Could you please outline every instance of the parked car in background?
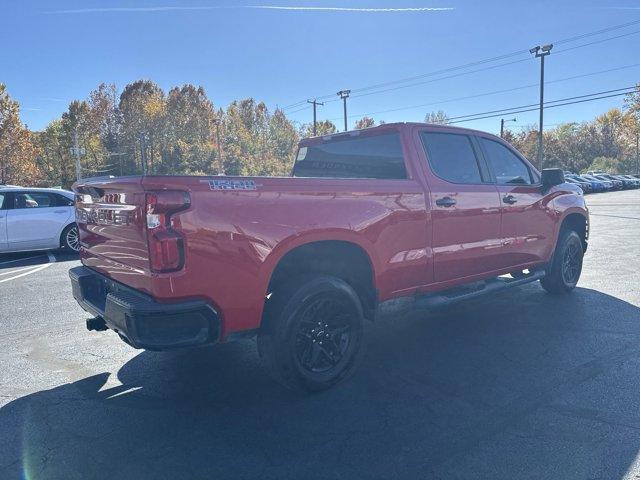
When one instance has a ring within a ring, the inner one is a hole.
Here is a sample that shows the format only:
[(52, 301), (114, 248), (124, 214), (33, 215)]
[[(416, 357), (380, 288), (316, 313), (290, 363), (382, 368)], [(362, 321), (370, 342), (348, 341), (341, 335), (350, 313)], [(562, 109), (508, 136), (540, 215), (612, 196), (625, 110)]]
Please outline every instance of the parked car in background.
[(590, 182), (583, 181), (577, 180), (577, 179), (570, 176), (566, 176), (565, 179), (567, 182), (575, 184), (579, 186), (585, 194), (590, 193), (593, 191), (592, 187)]
[(78, 251), (80, 246), (77, 226), (75, 222), (74, 197), (73, 192), (60, 189), (34, 188), (11, 186), (2, 186), (0, 190), (0, 253), (37, 250), (55, 249), (63, 247), (73, 251)]
[(584, 176), (574, 174), (568, 178), (574, 179), (579, 182), (589, 183), (592, 193), (597, 192), (602, 192), (606, 190), (605, 185), (600, 181), (589, 179)]
[(624, 184), (621, 180), (615, 179), (605, 174), (595, 174), (594, 177), (601, 180), (606, 182), (607, 181), (611, 182), (612, 186), (612, 189), (618, 190), (622, 190), (624, 188)]
[(637, 178), (633, 175), (628, 174), (626, 175), (621, 175), (621, 176), (630, 180), (633, 182), (634, 188), (640, 188), (640, 178)]
[(613, 182), (610, 181), (605, 179), (601, 179), (589, 174), (583, 174), (585, 175), (581, 175), (581, 177), (593, 182), (600, 184), (600, 188), (599, 186), (600, 191), (604, 191), (613, 190), (614, 186)]

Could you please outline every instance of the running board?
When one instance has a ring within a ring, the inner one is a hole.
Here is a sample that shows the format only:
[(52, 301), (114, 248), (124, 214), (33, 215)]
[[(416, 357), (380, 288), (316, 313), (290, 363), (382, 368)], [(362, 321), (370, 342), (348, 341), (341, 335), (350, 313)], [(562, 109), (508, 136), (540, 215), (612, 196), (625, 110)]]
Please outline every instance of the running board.
[(539, 270), (528, 274), (520, 278), (510, 279), (496, 278), (480, 282), (476, 282), (460, 287), (456, 287), (452, 289), (416, 297), (413, 307), (420, 309), (437, 309), (445, 307), (467, 300), (502, 291), (507, 289), (536, 281), (544, 277), (546, 273), (545, 270)]

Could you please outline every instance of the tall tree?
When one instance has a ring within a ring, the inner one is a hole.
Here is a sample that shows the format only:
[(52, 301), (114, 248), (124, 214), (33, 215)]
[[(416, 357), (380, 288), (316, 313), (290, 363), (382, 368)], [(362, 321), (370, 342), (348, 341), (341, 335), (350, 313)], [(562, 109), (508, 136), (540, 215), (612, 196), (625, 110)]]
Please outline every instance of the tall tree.
[(445, 112), (441, 110), (433, 111), (425, 115), (425, 123), (438, 124), (446, 124), (449, 122), (449, 118)]
[(30, 132), (21, 121), (20, 116), (19, 104), (9, 96), (4, 84), (0, 83), (0, 184), (19, 183), (30, 184), (37, 181), (39, 172), (34, 161), (37, 151)]
[(137, 163), (129, 167), (136, 169), (136, 164), (152, 173), (154, 169), (154, 164), (162, 148), (164, 115), (165, 111), (165, 99), (164, 94), (160, 87), (150, 80), (139, 80), (126, 86), (120, 97), (119, 107), (122, 117), (122, 127), (123, 137), (129, 157)]
[(40, 147), (36, 162), (43, 179), (45, 185), (50, 186), (61, 186), (68, 189), (76, 179), (75, 166), (75, 160), (71, 152), (73, 144), (63, 120), (58, 119), (49, 123), (43, 132), (36, 133), (37, 141)]
[(176, 87), (170, 90), (167, 98), (164, 128), (165, 146), (162, 156), (162, 164), (158, 171), (165, 173), (215, 173), (216, 151), (214, 140), (214, 120), (216, 116), (212, 102), (208, 98), (203, 88), (188, 84), (181, 87)]
[[(316, 135), (320, 136), (333, 134), (337, 132), (337, 128), (335, 124), (329, 120), (324, 120), (322, 121), (318, 121), (316, 125), (317, 132)], [(313, 131), (313, 123), (306, 123), (301, 126), (299, 131), (299, 135), (303, 138), (308, 138), (314, 136)]]
[(371, 127), (375, 125), (375, 121), (373, 118), (365, 116), (357, 121), (356, 121), (355, 125), (355, 129), (362, 129)]

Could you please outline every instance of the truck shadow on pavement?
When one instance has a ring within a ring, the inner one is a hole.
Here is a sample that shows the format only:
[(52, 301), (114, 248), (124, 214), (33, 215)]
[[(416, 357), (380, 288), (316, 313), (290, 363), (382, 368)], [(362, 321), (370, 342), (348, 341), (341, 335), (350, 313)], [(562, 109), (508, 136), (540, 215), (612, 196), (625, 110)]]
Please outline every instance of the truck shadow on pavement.
[(0, 409), (0, 477), (4, 479), (168, 478), (454, 478), (467, 479), (560, 478), (564, 479), (621, 478), (640, 463), (640, 411), (637, 404), (640, 381), (640, 308), (609, 295), (580, 287), (570, 296), (556, 297), (545, 294), (535, 285), (495, 297), (467, 304), (432, 316), (417, 312), (400, 319), (385, 319), (369, 327), (368, 350), (361, 368), (352, 379), (332, 390), (311, 396), (290, 393), (272, 382), (261, 368), (252, 342), (225, 344), (217, 348), (169, 353), (142, 352), (117, 371), (120, 386), (107, 387), (108, 372), (14, 400)]

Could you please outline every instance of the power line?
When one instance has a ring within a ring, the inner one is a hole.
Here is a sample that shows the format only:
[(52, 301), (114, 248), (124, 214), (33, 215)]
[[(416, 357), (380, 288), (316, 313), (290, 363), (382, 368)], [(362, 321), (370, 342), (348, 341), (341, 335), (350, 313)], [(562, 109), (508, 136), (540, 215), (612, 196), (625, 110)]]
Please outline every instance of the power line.
[[(528, 88), (538, 87), (539, 83), (535, 83), (511, 88), (498, 90), (471, 95), (446, 99), (444, 100), (395, 108), (365, 113), (353, 114), (348, 117), (355, 118), (399, 111), (438, 105), (447, 103), (493, 95), (504, 93), (508, 93)], [(640, 67), (640, 63), (633, 64), (596, 71), (583, 74), (566, 77), (549, 81), (545, 84), (559, 83), (565, 81), (592, 76), (635, 67)], [(343, 117), (336, 117), (331, 120), (338, 120)]]
[[(487, 114), (499, 113), (502, 115), (508, 115), (516, 112), (509, 112), (512, 110), (526, 108), (535, 106), (539, 106), (539, 103), (535, 103), (531, 104), (523, 105), (513, 107), (489, 111), (472, 114), (463, 115), (449, 118), (449, 120), (455, 120)], [(634, 91), (635, 86), (621, 88), (577, 96), (564, 98), (556, 100), (543, 102), (545, 106), (551, 104), (568, 100), (572, 100), (612, 93), (625, 91), (626, 94), (629, 90)]]
[[(351, 91), (355, 92), (363, 92), (375, 89), (437, 75), (496, 61), (528, 53), (529, 49), (524, 49), (497, 56), (484, 59), (423, 74), (389, 81), (358, 88)], [(622, 24), (612, 26), (559, 40), (552, 42), (557, 45), (573, 42), (582, 39), (635, 25), (640, 24), (640, 19)], [(560, 50), (555, 53), (559, 53), (589, 46), (596, 44), (621, 38), (640, 33), (640, 30), (575, 46)], [(371, 92), (366, 94), (382, 93), (400, 88), (405, 88), (431, 82), (420, 82), (389, 89), (385, 89), (378, 92)], [(479, 69), (472, 72), (463, 72), (457, 75), (444, 77), (433, 81), (452, 78), (455, 76), (482, 71), (499, 67), (497, 66), (484, 69)], [(316, 97), (321, 100), (327, 99), (329, 103), (335, 101), (340, 101), (333, 98), (333, 94)], [(306, 99), (283, 107), (283, 110), (299, 106), (305, 103)], [(505, 66), (522, 61), (526, 61), (529, 59), (523, 59), (518, 61), (504, 63), (498, 66)], [(364, 96), (364, 93), (353, 95), (353, 97)], [(296, 112), (303, 110), (299, 109)]]
[[(528, 58), (517, 60), (503, 63), (465, 72), (458, 73), (425, 81), (418, 82), (405, 85), (401, 85), (380, 90), (353, 95), (353, 98), (384, 93), (426, 84), (471, 74), (524, 62), (530, 61), (530, 59)], [(583, 44), (568, 48), (563, 49), (555, 52), (554, 55), (560, 54), (572, 50), (582, 48), (596, 44), (640, 33), (640, 30), (621, 35)], [(329, 103), (336, 100), (331, 100), (326, 103)]]
[[(569, 105), (577, 104), (620, 96), (626, 95), (630, 92), (623, 92), (599, 97), (595, 98), (590, 98), (568, 102), (547, 106), (544, 108), (554, 108)], [(499, 113), (497, 114), (487, 115), (485, 116), (448, 122), (447, 124), (454, 124), (468, 122), (472, 121), (498, 117), (507, 114), (505, 113)], [(508, 114), (524, 113), (527, 112), (536, 111), (540, 108), (536, 107), (532, 108), (514, 111), (509, 112)]]

